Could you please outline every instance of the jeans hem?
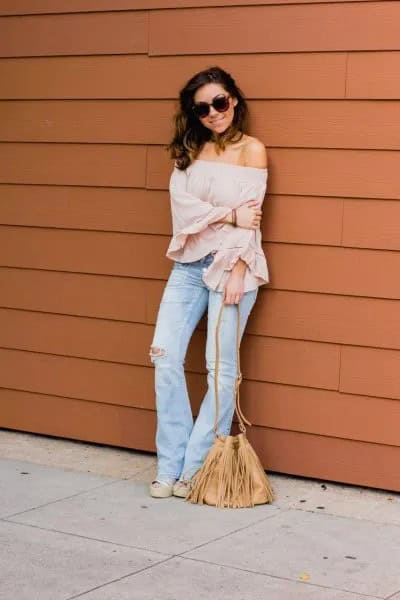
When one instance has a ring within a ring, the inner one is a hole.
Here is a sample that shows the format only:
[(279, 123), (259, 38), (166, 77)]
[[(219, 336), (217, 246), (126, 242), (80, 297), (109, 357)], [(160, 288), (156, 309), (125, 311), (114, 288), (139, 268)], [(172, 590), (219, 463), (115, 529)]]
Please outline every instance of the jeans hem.
[(181, 478), (185, 480), (188, 480), (192, 478), (196, 472), (200, 469), (202, 465), (199, 465), (191, 469), (185, 469), (185, 471), (182, 471)]

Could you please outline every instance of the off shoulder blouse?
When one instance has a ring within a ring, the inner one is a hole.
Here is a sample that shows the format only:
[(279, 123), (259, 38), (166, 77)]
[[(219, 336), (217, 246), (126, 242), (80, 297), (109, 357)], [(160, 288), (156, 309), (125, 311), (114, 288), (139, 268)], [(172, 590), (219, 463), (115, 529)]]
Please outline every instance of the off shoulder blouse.
[(179, 262), (192, 262), (200, 259), (210, 252), (214, 253), (214, 260), (203, 273), (202, 278), (207, 286), (216, 291), (223, 291), (227, 279), (236, 261), (240, 258), (247, 264), (244, 276), (244, 292), (252, 290), (270, 281), (266, 258), (261, 243), (261, 230), (236, 227), (229, 223), (214, 222), (230, 214), (232, 208), (237, 208), (250, 200), (257, 200), (260, 208), (263, 203), (267, 185), (268, 169), (200, 159), (196, 159), (183, 171), (174, 166), (169, 183), (173, 235), (165, 255), (170, 259)]

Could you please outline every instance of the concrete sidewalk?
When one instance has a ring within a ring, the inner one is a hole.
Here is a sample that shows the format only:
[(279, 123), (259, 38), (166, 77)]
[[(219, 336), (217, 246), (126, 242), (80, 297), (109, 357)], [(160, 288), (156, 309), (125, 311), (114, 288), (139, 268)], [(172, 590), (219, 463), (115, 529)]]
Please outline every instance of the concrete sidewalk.
[(115, 448), (5, 430), (0, 430), (0, 600), (159, 600), (319, 600), (400, 599), (400, 494), (277, 474), (269, 474), (277, 498), (274, 504), (247, 509), (220, 509), (190, 504), (179, 498), (155, 499), (148, 494), (148, 484), (155, 475), (156, 455)]

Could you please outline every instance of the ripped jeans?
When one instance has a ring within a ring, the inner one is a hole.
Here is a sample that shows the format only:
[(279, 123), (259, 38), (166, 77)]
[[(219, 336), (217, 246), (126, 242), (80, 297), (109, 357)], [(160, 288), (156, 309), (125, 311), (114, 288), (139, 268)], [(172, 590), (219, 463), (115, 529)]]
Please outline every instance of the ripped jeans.
[[(157, 453), (157, 479), (175, 478), (190, 479), (201, 466), (215, 439), (214, 427), (216, 410), (214, 387), (215, 359), (215, 330), (223, 293), (209, 289), (202, 279), (202, 273), (213, 260), (213, 254), (209, 253), (205, 257), (190, 263), (182, 263), (175, 261), (161, 299), (153, 338), (149, 355), (155, 367), (155, 388), (157, 419), (156, 443)], [(235, 379), (237, 375), (236, 337), (238, 309), (236, 304), (224, 304), (219, 331), (219, 346), (220, 358), (218, 383), (219, 409), (218, 434), (229, 435), (235, 408)], [(194, 423), (184, 370), (185, 357), (190, 338), (207, 307), (208, 311), (206, 351), (207, 390)], [(250, 313), (258, 295), (258, 288), (244, 293), (240, 302), (240, 341)]]

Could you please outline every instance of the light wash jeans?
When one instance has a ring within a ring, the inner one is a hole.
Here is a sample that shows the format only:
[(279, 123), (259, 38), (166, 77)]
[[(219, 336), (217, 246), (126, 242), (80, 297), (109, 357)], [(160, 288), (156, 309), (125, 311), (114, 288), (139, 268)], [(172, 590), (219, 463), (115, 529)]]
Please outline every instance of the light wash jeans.
[[(201, 466), (215, 439), (214, 426), (216, 409), (214, 387), (215, 361), (215, 330), (223, 292), (216, 292), (207, 287), (202, 278), (202, 273), (215, 257), (211, 253), (192, 263), (180, 263), (175, 261), (161, 299), (153, 338), (149, 354), (151, 362), (155, 365), (155, 387), (157, 418), (156, 444), (157, 452), (157, 479), (175, 478), (190, 479)], [(219, 331), (219, 342), (220, 358), (218, 383), (219, 411), (218, 434), (229, 435), (235, 408), (235, 379), (237, 375), (236, 339), (238, 310), (236, 304), (224, 304)], [(194, 424), (186, 383), (184, 369), (185, 357), (188, 345), (195, 328), (208, 306), (208, 315), (206, 350), (207, 390)], [(240, 302), (240, 341), (251, 310), (256, 300), (259, 288), (244, 293)]]

